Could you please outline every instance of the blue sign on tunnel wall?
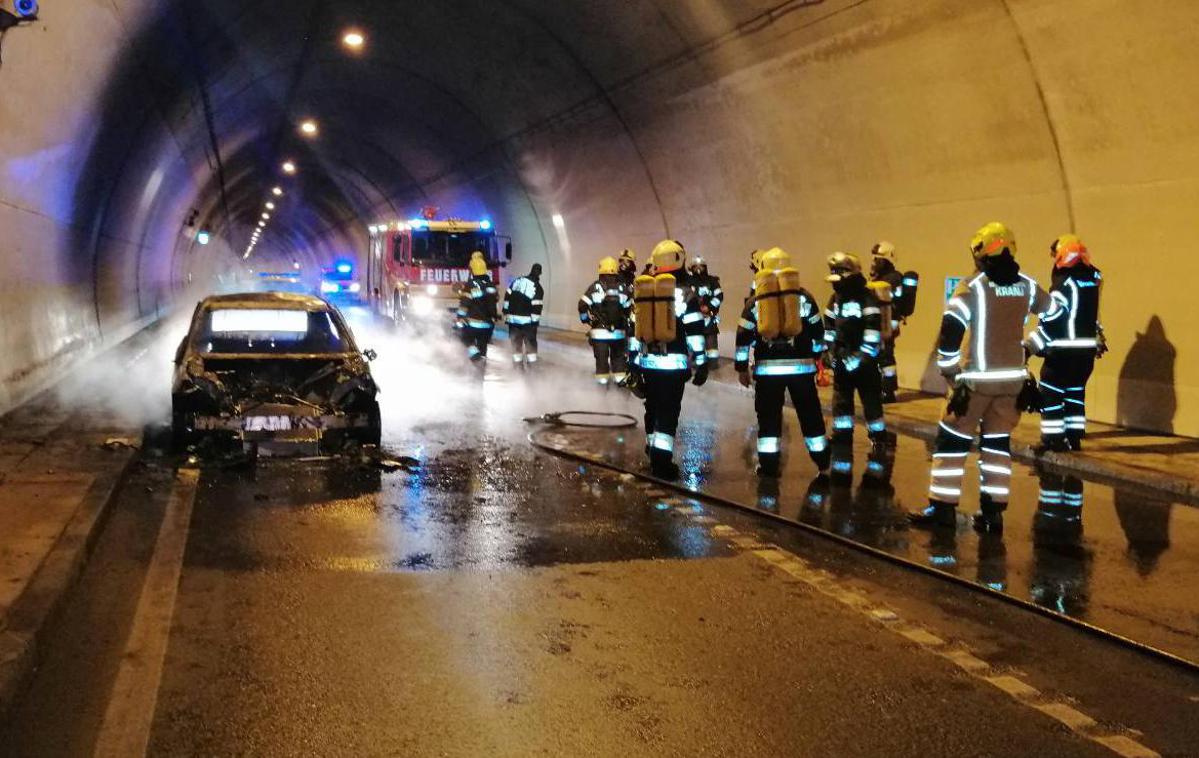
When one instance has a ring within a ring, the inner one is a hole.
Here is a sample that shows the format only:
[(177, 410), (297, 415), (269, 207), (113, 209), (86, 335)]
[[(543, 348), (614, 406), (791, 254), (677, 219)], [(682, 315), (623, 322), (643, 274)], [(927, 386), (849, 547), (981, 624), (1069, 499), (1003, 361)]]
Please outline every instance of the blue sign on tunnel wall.
[(944, 302), (947, 303), (964, 277), (948, 276), (945, 279)]

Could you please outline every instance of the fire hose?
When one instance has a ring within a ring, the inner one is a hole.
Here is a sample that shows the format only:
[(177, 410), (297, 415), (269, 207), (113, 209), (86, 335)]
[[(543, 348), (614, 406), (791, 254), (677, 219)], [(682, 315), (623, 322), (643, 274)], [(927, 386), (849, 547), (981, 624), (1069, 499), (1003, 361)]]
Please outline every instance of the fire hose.
[[(619, 429), (634, 428), (639, 424), (634, 416), (624, 413), (583, 411), (571, 410), (544, 414), (540, 416), (527, 417), (523, 419), (526, 424), (542, 424), (558, 428), (569, 427), (603, 429)], [(590, 421), (585, 419), (613, 419), (609, 422), (599, 421)], [(565, 417), (582, 417), (573, 420)]]

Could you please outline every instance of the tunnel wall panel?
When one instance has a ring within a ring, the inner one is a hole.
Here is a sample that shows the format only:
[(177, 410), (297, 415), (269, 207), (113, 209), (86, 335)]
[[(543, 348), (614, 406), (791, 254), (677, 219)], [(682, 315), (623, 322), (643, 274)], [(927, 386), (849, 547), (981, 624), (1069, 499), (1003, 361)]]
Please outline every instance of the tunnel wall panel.
[[(905, 328), (899, 351), (902, 384), (936, 391), (943, 386), (930, 366), (947, 277), (969, 274), (967, 243), (976, 227), (998, 218), (1015, 228), (1025, 269), (1048, 285), (1050, 240), (1073, 227), (1088, 242), (1106, 276), (1105, 322), (1112, 349), (1092, 382), (1091, 418), (1192, 435), (1199, 434), (1199, 364), (1186, 358), (1199, 348), (1187, 325), (1192, 293), (1186, 261), (1166, 252), (1193, 236), (1199, 166), (1199, 100), (1182, 95), (1182, 84), (1199, 80), (1199, 52), (1187, 30), (1199, 27), (1199, 5), (1161, 1), (1138, 4), (1076, 0), (881, 2), (825, 3), (796, 13), (696, 60), (621, 85), (610, 94), (645, 158), (672, 234), (712, 262), (737, 308), (750, 280), (745, 255), (753, 247), (780, 244), (799, 256), (803, 277), (821, 300), (828, 296), (822, 259), (838, 248), (865, 254), (882, 237), (898, 244), (901, 267), (919, 270), (924, 280), (917, 314)], [(593, 124), (569, 125), (553, 141), (521, 146), (522, 175), (548, 219), (556, 211), (566, 218), (572, 252), (568, 256), (546, 226), (558, 286), (573, 294), (592, 276), (595, 258), (628, 244), (648, 247), (649, 210), (622, 205), (632, 195), (644, 200), (646, 180), (636, 153), (606, 148), (625, 143), (621, 125), (610, 121), (596, 135)], [(572, 323), (575, 298), (558, 295), (551, 302), (554, 323)], [(723, 346), (730, 352), (734, 318), (726, 314)], [(1137, 397), (1163, 397), (1164, 412)]]

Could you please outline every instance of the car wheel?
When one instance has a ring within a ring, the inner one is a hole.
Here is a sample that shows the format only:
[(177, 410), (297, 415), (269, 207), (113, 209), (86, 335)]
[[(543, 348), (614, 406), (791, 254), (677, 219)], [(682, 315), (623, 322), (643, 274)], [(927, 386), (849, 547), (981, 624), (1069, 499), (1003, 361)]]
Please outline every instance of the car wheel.
[(372, 402), (370, 410), (368, 412), (368, 425), (363, 433), (362, 444), (378, 446), (381, 444), (381, 411), (377, 400)]

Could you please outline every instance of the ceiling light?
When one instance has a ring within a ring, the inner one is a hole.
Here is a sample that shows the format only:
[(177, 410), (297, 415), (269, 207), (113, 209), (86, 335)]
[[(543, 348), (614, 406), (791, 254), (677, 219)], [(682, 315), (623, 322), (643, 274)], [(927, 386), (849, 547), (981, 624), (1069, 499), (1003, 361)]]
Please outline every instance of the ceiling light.
[(283, 172), (289, 175), (293, 175), (297, 172), (297, 168), (295, 163), (289, 160), (284, 162), (281, 167)]
[(264, 207), (268, 210), (273, 210), (277, 207), (276, 206), (273, 202), (267, 202)]
[(271, 216), (270, 217), (270, 213), (266, 212), (264, 212), (261, 217), (264, 220), (269, 220)]
[(301, 133), (305, 136), (310, 137), (318, 136), (319, 130), (316, 120), (309, 119), (302, 121), (299, 127)]
[(366, 39), (362, 31), (355, 29), (348, 29), (343, 33), (342, 42), (345, 47), (353, 51), (358, 52), (364, 47)]
[(277, 186), (272, 189), (272, 194), (276, 196), (276, 197), (284, 195), (283, 189)]

